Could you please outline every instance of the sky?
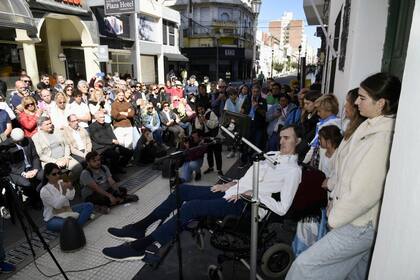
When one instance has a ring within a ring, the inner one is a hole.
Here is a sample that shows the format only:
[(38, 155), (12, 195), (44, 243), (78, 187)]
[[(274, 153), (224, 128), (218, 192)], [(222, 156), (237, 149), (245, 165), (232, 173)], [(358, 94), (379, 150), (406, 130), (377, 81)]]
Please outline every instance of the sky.
[(316, 48), (320, 47), (320, 39), (314, 35), (316, 30), (316, 26), (308, 26), (306, 20), (303, 8), (303, 0), (262, 0), (261, 10), (259, 16), (258, 29), (264, 32), (268, 32), (269, 21), (281, 18), (284, 12), (293, 12), (293, 19), (304, 19), (304, 27), (305, 33), (307, 37), (308, 43), (311, 47)]

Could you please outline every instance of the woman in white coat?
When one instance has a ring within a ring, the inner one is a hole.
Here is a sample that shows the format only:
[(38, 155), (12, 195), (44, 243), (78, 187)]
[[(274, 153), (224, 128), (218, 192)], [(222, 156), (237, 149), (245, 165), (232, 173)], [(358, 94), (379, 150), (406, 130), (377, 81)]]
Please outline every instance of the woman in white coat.
[(384, 73), (378, 73), (367, 78), (360, 85), (358, 97), (355, 103), (358, 107), (361, 115), (367, 118), (355, 131), (348, 144), (348, 152), (341, 158), (341, 162), (336, 168), (336, 177), (328, 182), (333, 190), (333, 194), (328, 211), (328, 223), (331, 231), (297, 258), (289, 271), (286, 279), (366, 279), (368, 274), (368, 266), (375, 238), (382, 194), (387, 172), (388, 164), (401, 85), (399, 79)]

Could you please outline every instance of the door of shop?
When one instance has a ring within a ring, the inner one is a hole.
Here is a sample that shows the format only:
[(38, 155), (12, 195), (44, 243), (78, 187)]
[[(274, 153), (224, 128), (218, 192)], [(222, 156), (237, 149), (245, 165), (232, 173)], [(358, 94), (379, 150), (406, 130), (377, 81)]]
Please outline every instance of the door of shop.
[(407, 49), (413, 14), (415, 0), (389, 0), (389, 12), (383, 58), (382, 63), (382, 71), (392, 73), (402, 79), (405, 63), (407, 53)]
[(79, 49), (69, 48), (65, 48), (63, 51), (66, 56), (67, 70), (69, 79), (70, 79), (76, 82), (77, 81), (82, 79), (87, 80), (85, 79), (89, 79), (92, 77), (86, 77), (86, 68), (85, 63), (84, 54), (83, 50)]

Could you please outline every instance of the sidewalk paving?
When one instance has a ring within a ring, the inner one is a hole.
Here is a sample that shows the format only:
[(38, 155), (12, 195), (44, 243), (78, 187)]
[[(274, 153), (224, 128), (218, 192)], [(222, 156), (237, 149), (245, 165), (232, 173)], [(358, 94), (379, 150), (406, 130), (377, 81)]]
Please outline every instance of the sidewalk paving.
[[(107, 232), (107, 228), (112, 227), (120, 227), (129, 223), (137, 221), (145, 217), (169, 195), (169, 180), (159, 176), (142, 188), (135, 192), (139, 197), (139, 201), (135, 203), (123, 205), (113, 208), (110, 214), (101, 216), (92, 221), (84, 227), (86, 239), (86, 246), (77, 252), (69, 253), (63, 253), (58, 246), (51, 248), (53, 253), (62, 267), (66, 271), (81, 270), (101, 265), (103, 266), (90, 270), (79, 272), (67, 272), (68, 279), (111, 279), (132, 279), (143, 266), (143, 262), (136, 261), (128, 262), (111, 262), (102, 255), (101, 251), (104, 247), (115, 246), (121, 244), (121, 242), (111, 237)], [(63, 279), (61, 273), (54, 277), (48, 278), (42, 275), (36, 268), (33, 262), (31, 263), (7, 279), (25, 280), (28, 279), (34, 280), (41, 279)], [(60, 273), (58, 269), (55, 265), (49, 254), (46, 252), (35, 261), (42, 272), (49, 275)], [(201, 181), (191, 183), (202, 185), (213, 185), (217, 180), (217, 173), (204, 175)], [(223, 153), (223, 170), (227, 171), (237, 158), (227, 160), (226, 153)], [(206, 170), (207, 166), (206, 159), (201, 170)]]

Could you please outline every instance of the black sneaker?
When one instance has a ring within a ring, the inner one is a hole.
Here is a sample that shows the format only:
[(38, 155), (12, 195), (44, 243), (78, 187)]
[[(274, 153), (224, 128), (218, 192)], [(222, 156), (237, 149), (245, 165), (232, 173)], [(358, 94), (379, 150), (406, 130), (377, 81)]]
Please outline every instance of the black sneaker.
[(124, 198), (123, 203), (137, 202), (139, 199), (139, 197), (137, 195), (133, 194), (127, 194)]
[(212, 172), (215, 170), (211, 167), (209, 168), (202, 173), (207, 174)]
[(223, 176), (224, 175), (222, 170), (218, 170), (217, 173), (219, 176)]
[(123, 244), (115, 247), (111, 247), (105, 248), (101, 251), (106, 258), (117, 261), (133, 261), (140, 260), (144, 259), (145, 251), (138, 251), (131, 247), (129, 243), (125, 243)]
[(136, 229), (131, 225), (127, 225), (120, 229), (118, 228), (108, 228), (108, 233), (112, 236), (118, 239), (126, 241), (134, 241), (145, 237), (145, 232), (141, 230)]
[(201, 180), (201, 172), (197, 172), (195, 175), (195, 181), (197, 181)]

